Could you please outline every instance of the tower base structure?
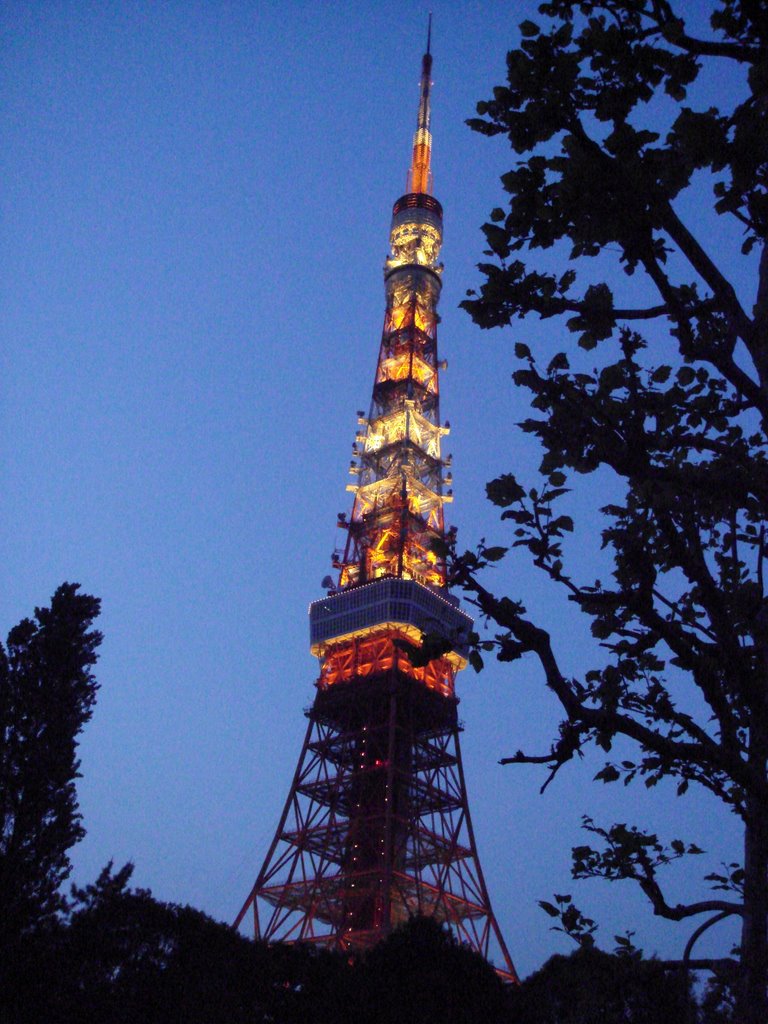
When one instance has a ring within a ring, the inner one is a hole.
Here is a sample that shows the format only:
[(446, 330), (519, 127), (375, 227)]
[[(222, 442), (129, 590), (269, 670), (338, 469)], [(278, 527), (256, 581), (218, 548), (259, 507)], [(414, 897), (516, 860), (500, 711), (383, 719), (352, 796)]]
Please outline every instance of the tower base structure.
[(237, 926), (252, 909), (256, 935), (266, 940), (319, 943), (329, 947), (357, 951), (370, 947), (411, 916), (426, 915), (450, 926), (460, 940), (492, 962), (501, 975), (515, 982), (517, 976), (490, 904), (475, 845), (460, 750), (457, 700), (425, 687), (391, 662), (385, 638), (381, 638), (378, 672), (321, 688), (308, 714), (308, 726), (295, 775), (275, 837), (255, 883), (236, 920)]

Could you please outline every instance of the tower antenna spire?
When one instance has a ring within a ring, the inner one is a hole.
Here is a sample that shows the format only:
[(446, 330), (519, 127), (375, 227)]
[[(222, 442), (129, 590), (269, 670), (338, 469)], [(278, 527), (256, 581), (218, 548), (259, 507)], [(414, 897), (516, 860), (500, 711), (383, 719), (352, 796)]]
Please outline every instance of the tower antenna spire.
[(430, 130), (430, 96), (432, 63), (431, 42), (432, 15), (430, 12), (428, 22), (427, 48), (422, 58), (420, 86), (420, 96), (416, 130), (413, 140), (412, 160), (408, 178), (407, 192), (419, 194), (431, 194), (431, 150), (432, 140)]

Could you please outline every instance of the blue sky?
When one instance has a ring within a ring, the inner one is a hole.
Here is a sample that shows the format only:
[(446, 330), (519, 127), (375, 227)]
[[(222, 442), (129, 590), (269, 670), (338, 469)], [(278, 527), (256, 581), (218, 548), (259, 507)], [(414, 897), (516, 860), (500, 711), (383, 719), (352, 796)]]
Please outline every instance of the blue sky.
[[(162, 899), (191, 903), (224, 920), (232, 919), (252, 884), (278, 819), (300, 748), (317, 667), (308, 650), (307, 608), (330, 569), (337, 512), (351, 508), (345, 486), (358, 409), (367, 409), (383, 317), (382, 276), (392, 202), (405, 190), (428, 6), (409, 3), (9, 3), (0, 10), (1, 235), (0, 306), (1, 633), (69, 579), (103, 599), (99, 703), (83, 738), (80, 795), (88, 835), (75, 854), (77, 881), (91, 880), (107, 859), (136, 861), (135, 881)], [(647, 950), (678, 957), (689, 933), (654, 920), (632, 889), (569, 882), (570, 846), (580, 841), (579, 816), (636, 821), (671, 838), (681, 835), (709, 850), (707, 862), (669, 873), (675, 900), (703, 893), (697, 878), (738, 855), (732, 822), (712, 803), (591, 784), (599, 758), (571, 767), (540, 797), (538, 771), (496, 765), (505, 753), (545, 747), (559, 716), (532, 661), (459, 677), (464, 757), (478, 847), (497, 916), (522, 975), (567, 946), (535, 902), (568, 891), (602, 923), (604, 940), (630, 926)], [(504, 74), (504, 56), (536, 4), (434, 2), (433, 164), (435, 192), (445, 209), (444, 286), (441, 304), (442, 412), (451, 422), (455, 501), (448, 514), (465, 544), (505, 537), (484, 492), (485, 482), (508, 468), (533, 479), (539, 455), (515, 424), (527, 414), (526, 398), (512, 387), (512, 340), (569, 345), (556, 322), (483, 335), (456, 306), (476, 280), (483, 242), (479, 226), (502, 197), (497, 177), (512, 165), (505, 143), (472, 135), (463, 122)], [(590, 664), (587, 624), (518, 557), (499, 568), (495, 579), (552, 627), (569, 672)], [(571, 506), (583, 524), (578, 553), (587, 567), (599, 548), (595, 495), (588, 485)], [(711, 949), (726, 952), (728, 934), (711, 937)]]

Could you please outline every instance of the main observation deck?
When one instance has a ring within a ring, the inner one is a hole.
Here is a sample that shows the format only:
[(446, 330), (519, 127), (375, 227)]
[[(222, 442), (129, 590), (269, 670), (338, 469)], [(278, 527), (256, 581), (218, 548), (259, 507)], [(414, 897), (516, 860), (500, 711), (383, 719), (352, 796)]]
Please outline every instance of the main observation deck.
[(441, 593), (416, 581), (393, 577), (379, 579), (329, 595), (312, 603), (309, 608), (311, 653), (321, 657), (329, 643), (367, 634), (378, 627), (392, 627), (401, 631), (416, 643), (420, 643), (426, 634), (438, 635), (451, 642), (453, 649), (445, 656), (463, 668), (467, 662), (468, 640), (473, 624), (473, 619), (458, 607), (458, 599), (446, 591)]

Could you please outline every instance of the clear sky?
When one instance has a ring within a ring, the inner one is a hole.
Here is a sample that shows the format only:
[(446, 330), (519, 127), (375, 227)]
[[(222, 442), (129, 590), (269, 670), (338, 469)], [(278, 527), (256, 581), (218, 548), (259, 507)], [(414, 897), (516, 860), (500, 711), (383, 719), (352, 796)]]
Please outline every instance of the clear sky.
[[(383, 317), (382, 275), (392, 202), (404, 191), (429, 6), (420, 3), (90, 2), (10, 3), (0, 8), (0, 232), (0, 633), (48, 599), (60, 581), (73, 579), (103, 599), (99, 702), (82, 741), (81, 805), (88, 835), (76, 852), (76, 881), (90, 881), (108, 859), (136, 861), (135, 881), (162, 899), (188, 903), (231, 921), (247, 894), (272, 836), (298, 757), (318, 667), (308, 652), (307, 608), (330, 569), (337, 513), (352, 506), (345, 489), (358, 408), (367, 410)], [(535, 902), (566, 891), (603, 923), (603, 941), (630, 926), (646, 950), (679, 957), (689, 931), (655, 921), (631, 888), (569, 881), (570, 846), (581, 841), (580, 816), (631, 821), (697, 842), (709, 852), (705, 863), (669, 873), (672, 902), (707, 891), (694, 880), (739, 855), (732, 822), (711, 802), (592, 784), (599, 757), (565, 770), (542, 797), (538, 770), (497, 766), (497, 759), (521, 747), (542, 752), (559, 718), (533, 661), (459, 677), (465, 769), (479, 850), (494, 907), (519, 971), (525, 975), (567, 944)], [(532, 480), (539, 459), (530, 439), (514, 428), (528, 407), (511, 385), (513, 339), (570, 344), (553, 322), (483, 336), (458, 307), (484, 246), (479, 226), (502, 197), (498, 178), (513, 162), (505, 143), (473, 135), (463, 123), (505, 74), (504, 56), (535, 3), (433, 1), (433, 161), (435, 192), (445, 209), (444, 288), (441, 302), (442, 414), (451, 421), (455, 502), (448, 515), (464, 544), (505, 537), (483, 490), (486, 481), (509, 468)], [(528, 568), (522, 555), (499, 568), (494, 579), (552, 627), (567, 670), (576, 673), (591, 662), (587, 624)], [(572, 506), (584, 525), (578, 543), (586, 567), (599, 549), (595, 496), (588, 485)], [(708, 948), (725, 954), (729, 936), (723, 929)]]

